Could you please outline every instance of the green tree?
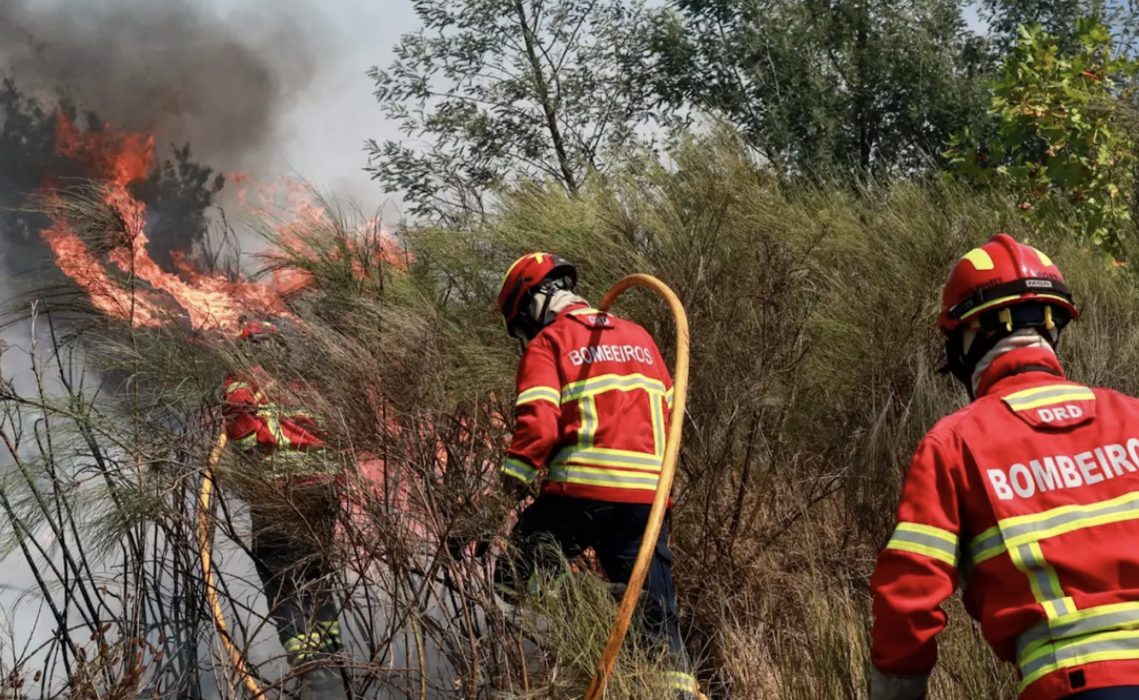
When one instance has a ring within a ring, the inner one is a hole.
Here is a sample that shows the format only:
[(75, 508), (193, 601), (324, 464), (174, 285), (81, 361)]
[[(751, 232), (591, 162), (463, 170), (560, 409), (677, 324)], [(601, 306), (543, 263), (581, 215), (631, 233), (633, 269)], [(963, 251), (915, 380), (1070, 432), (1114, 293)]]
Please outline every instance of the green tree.
[(1116, 257), (1125, 258), (1126, 234), (1131, 228), (1135, 181), (1135, 139), (1122, 120), (1121, 108), (1130, 101), (1139, 64), (1114, 52), (1108, 28), (1092, 18), (1079, 22), (1075, 34), (1078, 48), (1071, 52), (1062, 51), (1060, 38), (1045, 31), (1040, 25), (1021, 29), (1020, 40), (1005, 60), (999, 77), (991, 84), (992, 138), (977, 139), (967, 130), (953, 138), (948, 154), (957, 171), (980, 184), (1009, 188), (1018, 199), (1020, 208), (1036, 226), (1065, 226), (1079, 241), (1099, 244)]
[(1057, 38), (1064, 50), (1075, 49), (1079, 44), (1077, 27), (1080, 20), (1087, 17), (1103, 17), (1106, 9), (1103, 0), (984, 0), (981, 6), (981, 14), (988, 23), (992, 39), (1007, 53), (1020, 41), (1020, 27), (1040, 25), (1046, 33)]
[(416, 0), (413, 4), (423, 27), (416, 33), (403, 36), (395, 49), (396, 60), (386, 69), (373, 68), (369, 74), (375, 83), (375, 95), (388, 118), (399, 122), (407, 141), (368, 142), (371, 175), (389, 192), (402, 192), (412, 215), (449, 218), (483, 212), (496, 189), (522, 178), (554, 180), (573, 193), (592, 169), (604, 169), (612, 157), (641, 143), (637, 128), (650, 121), (650, 96), (645, 81), (645, 12), (640, 4), (615, 0)]
[(912, 171), (938, 155), (951, 134), (984, 116), (984, 92), (978, 77), (988, 74), (991, 64), (985, 41), (967, 30), (961, 0), (708, 0), (676, 0), (674, 8), (658, 15), (654, 40), (656, 90), (673, 106), (688, 104), (723, 116), (743, 129), (751, 143), (780, 171), (788, 173), (830, 172), (834, 169), (883, 172)]

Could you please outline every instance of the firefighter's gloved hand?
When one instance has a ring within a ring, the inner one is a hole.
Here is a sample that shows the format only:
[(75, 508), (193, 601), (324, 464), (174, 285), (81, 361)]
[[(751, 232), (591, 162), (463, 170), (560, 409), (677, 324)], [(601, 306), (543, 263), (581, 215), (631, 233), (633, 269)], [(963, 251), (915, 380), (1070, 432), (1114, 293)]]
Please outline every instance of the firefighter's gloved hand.
[(925, 700), (927, 694), (928, 676), (902, 676), (883, 673), (871, 664), (870, 673), (870, 700)]

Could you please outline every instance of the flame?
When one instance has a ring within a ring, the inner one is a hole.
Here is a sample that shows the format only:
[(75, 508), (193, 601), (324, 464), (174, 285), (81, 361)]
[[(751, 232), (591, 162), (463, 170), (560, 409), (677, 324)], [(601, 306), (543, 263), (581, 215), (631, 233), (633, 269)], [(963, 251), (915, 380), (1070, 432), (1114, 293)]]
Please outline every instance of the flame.
[[(182, 257), (177, 258), (178, 275), (162, 270), (147, 252), (146, 206), (132, 195), (128, 187), (148, 176), (154, 156), (154, 138), (150, 135), (117, 132), (109, 128), (83, 132), (61, 113), (57, 115), (57, 153), (86, 165), (88, 176), (103, 183), (103, 200), (122, 221), (122, 230), (104, 260), (100, 260), (78, 236), (69, 222), (60, 215), (41, 234), (51, 248), (60, 269), (79, 285), (96, 309), (110, 316), (128, 321), (137, 327), (156, 327), (184, 315), (194, 330), (237, 334), (243, 315), (288, 316), (279, 292), (269, 285), (248, 281), (231, 281), (222, 276), (198, 271)], [(129, 277), (130, 287), (112, 277), (108, 262)]]
[(104, 314), (129, 321), (136, 327), (158, 327), (162, 325), (162, 312), (150, 296), (139, 290), (127, 291), (111, 279), (102, 265), (65, 221), (57, 221), (40, 233), (54, 251), (59, 268), (77, 283), (87, 294), (93, 306)]
[(314, 280), (309, 271), (289, 265), (290, 259), (303, 258), (316, 259), (324, 255), (333, 260), (339, 259), (339, 249), (319, 250), (313, 246), (312, 231), (322, 229), (347, 235), (346, 243), (353, 273), (359, 277), (367, 277), (370, 271), (386, 266), (405, 273), (415, 257), (391, 231), (384, 228), (379, 216), (365, 218), (351, 231), (341, 231), (338, 223), (326, 204), (309, 184), (292, 178), (284, 177), (267, 184), (259, 184), (247, 173), (232, 173), (226, 178), (235, 185), (237, 202), (242, 208), (263, 220), (277, 222), (273, 228), (276, 250), (261, 255), (271, 269), (271, 284), (284, 298), (308, 288)]
[[(304, 232), (333, 225), (335, 219), (311, 187), (286, 177), (249, 195), (253, 179), (248, 173), (233, 173), (228, 178), (235, 186), (238, 204), (263, 219), (280, 222), (274, 227), (280, 251), (265, 256), (275, 269), (267, 282), (231, 279), (195, 268), (184, 253), (172, 255), (175, 273), (164, 270), (147, 253), (146, 205), (131, 194), (130, 187), (148, 177), (155, 155), (154, 137), (148, 134), (119, 132), (108, 127), (84, 132), (62, 113), (57, 113), (57, 153), (84, 165), (88, 176), (101, 183), (104, 203), (114, 212), (122, 225), (102, 259), (85, 244), (62, 213), (40, 234), (52, 249), (58, 265), (86, 294), (95, 308), (104, 314), (130, 322), (134, 327), (159, 327), (184, 317), (194, 331), (237, 335), (243, 317), (281, 318), (291, 316), (282, 299), (312, 285), (312, 273), (289, 266), (285, 250), (291, 255), (319, 255), (306, 241)], [(354, 273), (362, 276), (382, 262), (405, 271), (411, 256), (397, 239), (375, 219), (366, 221), (349, 242)]]

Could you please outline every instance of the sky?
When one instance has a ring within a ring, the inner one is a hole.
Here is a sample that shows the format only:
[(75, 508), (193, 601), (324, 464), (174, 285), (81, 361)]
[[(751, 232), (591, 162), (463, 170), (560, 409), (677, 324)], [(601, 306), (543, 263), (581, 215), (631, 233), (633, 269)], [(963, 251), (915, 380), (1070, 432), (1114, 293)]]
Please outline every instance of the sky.
[[(321, 191), (354, 201), (368, 212), (395, 204), (362, 169), (368, 160), (363, 146), (366, 139), (399, 138), (395, 124), (386, 121), (372, 93), (374, 87), (365, 72), (374, 65), (387, 66), (391, 61), (394, 47), (401, 35), (415, 30), (418, 25), (410, 0), (326, 0), (312, 3), (314, 39), (319, 51), (318, 73), (292, 101), (292, 108), (279, 120), (279, 131), (274, 141), (277, 145), (267, 164), (274, 173), (260, 173), (262, 177), (277, 175), (296, 175), (308, 180)], [(219, 13), (245, 14), (248, 10), (272, 6), (260, 0), (203, 0), (216, 7)]]
[[(365, 72), (374, 65), (387, 66), (392, 57), (392, 49), (402, 34), (413, 31), (418, 25), (409, 0), (326, 0), (313, 3), (313, 12), (323, 16), (332, 35), (323, 36), (317, 45), (325, 52), (319, 56), (319, 75), (296, 97), (291, 110), (282, 119), (277, 141), (281, 148), (270, 164), (284, 174), (294, 171), (324, 191), (355, 200), (364, 210), (375, 210), (389, 199), (362, 169), (366, 164), (364, 141), (369, 138), (380, 140), (400, 137), (394, 124), (386, 122), (372, 93), (373, 87)], [(264, 6), (263, 0), (209, 0), (224, 10), (233, 6)]]

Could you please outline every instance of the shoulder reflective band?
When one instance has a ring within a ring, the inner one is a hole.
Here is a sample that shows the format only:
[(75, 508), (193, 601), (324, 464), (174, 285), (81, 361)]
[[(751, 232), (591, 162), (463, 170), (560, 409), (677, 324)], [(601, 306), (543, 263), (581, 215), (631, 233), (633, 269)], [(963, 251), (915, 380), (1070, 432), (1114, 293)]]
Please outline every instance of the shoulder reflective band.
[(1038, 293), (1042, 296), (1052, 296), (1072, 304), (1072, 297), (1070, 291), (1062, 281), (1048, 278), (1030, 278), (997, 285), (977, 290), (973, 295), (950, 309), (947, 315), (953, 319), (960, 320), (998, 301), (1015, 298), (1027, 293)]
[(954, 533), (934, 527), (915, 523), (900, 522), (885, 548), (917, 554), (935, 559), (956, 567), (958, 558), (958, 537)]
[(1057, 384), (1037, 387), (1007, 395), (1002, 400), (1011, 408), (1016, 411), (1024, 411), (1060, 403), (1075, 401), (1095, 401), (1095, 395), (1088, 387), (1075, 384)]

